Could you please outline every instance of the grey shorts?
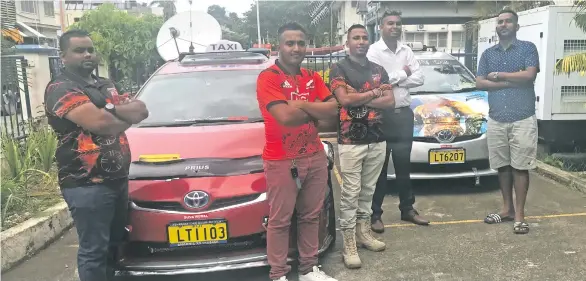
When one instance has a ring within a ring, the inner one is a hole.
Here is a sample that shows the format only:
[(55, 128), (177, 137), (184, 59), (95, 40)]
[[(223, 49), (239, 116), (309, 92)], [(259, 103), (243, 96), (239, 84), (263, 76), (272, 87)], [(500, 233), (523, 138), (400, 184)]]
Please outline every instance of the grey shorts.
[(534, 115), (531, 117), (511, 123), (502, 123), (488, 118), (487, 127), (487, 137), (490, 167), (496, 169), (506, 166), (511, 166), (515, 169), (520, 170), (528, 170), (535, 169), (536, 165), (537, 142), (538, 138), (537, 117)]

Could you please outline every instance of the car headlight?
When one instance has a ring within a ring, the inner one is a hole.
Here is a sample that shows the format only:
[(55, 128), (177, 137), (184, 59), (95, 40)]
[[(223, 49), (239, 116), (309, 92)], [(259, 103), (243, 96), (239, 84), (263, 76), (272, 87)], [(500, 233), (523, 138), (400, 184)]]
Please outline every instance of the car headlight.
[(326, 155), (328, 159), (328, 167), (331, 169), (333, 166), (335, 162), (335, 160), (333, 144), (327, 141), (322, 141)]

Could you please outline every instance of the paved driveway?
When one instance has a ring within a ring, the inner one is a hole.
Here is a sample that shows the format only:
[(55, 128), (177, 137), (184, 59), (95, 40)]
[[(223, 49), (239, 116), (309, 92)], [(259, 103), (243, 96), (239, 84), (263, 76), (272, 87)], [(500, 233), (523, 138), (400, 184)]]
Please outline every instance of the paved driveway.
[[(433, 223), (429, 226), (417, 226), (399, 221), (397, 193), (391, 192), (384, 203), (385, 214), (383, 218), (387, 226), (385, 233), (380, 235), (387, 244), (387, 250), (379, 254), (360, 250), (363, 267), (357, 270), (348, 270), (343, 266), (340, 252), (342, 239), (339, 234), (335, 247), (322, 261), (324, 270), (341, 281), (405, 280), (540, 280), (570, 281), (585, 280), (586, 270), (586, 195), (566, 188), (536, 174), (532, 174), (527, 210), (531, 231), (526, 235), (514, 235), (511, 222), (498, 225), (486, 225), (481, 221), (487, 213), (498, 209), (500, 205), (500, 193), (497, 186), (473, 187), (469, 181), (417, 182), (416, 187), (416, 208)], [(2, 281), (77, 281), (75, 257), (77, 246), (75, 231), (71, 230), (55, 243), (28, 261), (2, 276)], [(183, 276), (168, 278), (133, 278), (126, 281), (184, 281), (207, 280), (230, 281), (257, 281), (268, 280), (268, 268), (213, 274)], [(339, 199), (339, 185), (336, 183), (335, 194)], [(297, 280), (297, 276), (293, 274), (291, 280)]]

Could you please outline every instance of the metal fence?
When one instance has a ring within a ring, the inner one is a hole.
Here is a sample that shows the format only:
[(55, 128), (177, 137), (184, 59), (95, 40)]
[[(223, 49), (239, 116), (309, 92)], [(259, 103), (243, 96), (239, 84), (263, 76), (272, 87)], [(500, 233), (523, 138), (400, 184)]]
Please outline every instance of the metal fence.
[[(327, 70), (331, 67), (331, 65), (346, 57), (344, 54), (333, 54), (329, 55), (306, 55), (304, 60), (301, 66), (307, 69), (310, 69), (319, 72), (327, 83), (329, 79)], [(444, 50), (441, 52), (446, 52), (454, 57), (473, 73), (475, 74), (477, 69), (477, 53), (466, 53), (458, 51), (454, 52), (453, 50), (448, 51)]]
[(52, 79), (60, 73), (61, 69), (63, 66), (63, 64), (59, 56), (50, 56), (49, 59), (49, 64), (51, 79)]
[(2, 88), (1, 107), (1, 123), (2, 135), (18, 139), (26, 138), (28, 131), (27, 121), (32, 115), (29, 94), (29, 83), (27, 75), (27, 60), (22, 56), (10, 56), (1, 56), (1, 84)]
[[(334, 54), (330, 55), (306, 55), (305, 59), (301, 65), (302, 67), (316, 71), (322, 73), (328, 70), (331, 65), (337, 62), (346, 57), (344, 54)], [(477, 53), (468, 53), (460, 52), (460, 50), (454, 52), (453, 50), (448, 51), (446, 50), (441, 51), (447, 53), (454, 57), (470, 70), (472, 73), (476, 73), (477, 63)]]
[[(136, 94), (138, 90), (148, 79), (162, 64), (162, 62), (156, 61), (146, 61), (134, 70), (130, 77), (125, 77), (122, 71), (110, 68), (109, 71), (109, 76), (121, 93), (128, 93), (132, 95)], [(57, 56), (51, 56), (49, 59), (49, 65), (51, 72), (51, 78), (59, 74), (63, 66), (61, 59)], [(99, 75), (99, 70), (96, 66), (95, 75)]]
[[(60, 57), (56, 56), (49, 56), (49, 64), (51, 79), (60, 74), (62, 67), (63, 69), (63, 64)], [(95, 75), (98, 75), (99, 71), (97, 66), (95, 70)]]

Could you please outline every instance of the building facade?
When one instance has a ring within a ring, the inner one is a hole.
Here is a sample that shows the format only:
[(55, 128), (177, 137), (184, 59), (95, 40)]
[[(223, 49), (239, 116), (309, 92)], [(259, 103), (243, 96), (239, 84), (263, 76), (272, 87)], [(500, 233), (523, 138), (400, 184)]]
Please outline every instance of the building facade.
[(58, 43), (58, 37), (61, 33), (61, 27), (59, 19), (60, 15), (58, 7), (59, 1), (27, 0), (15, 1), (16, 17), (16, 27), (22, 32), (24, 40), (23, 44), (35, 44), (53, 47), (57, 47)]

